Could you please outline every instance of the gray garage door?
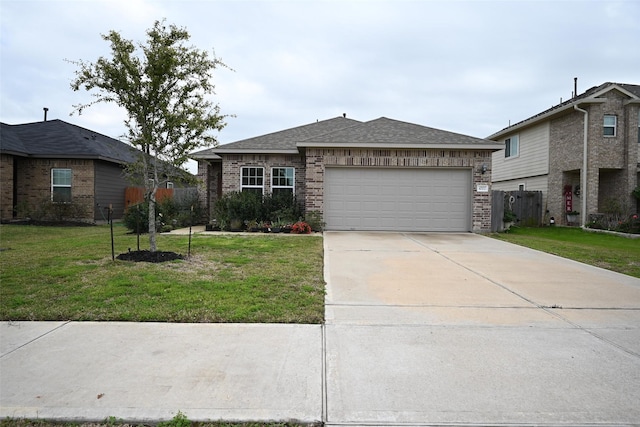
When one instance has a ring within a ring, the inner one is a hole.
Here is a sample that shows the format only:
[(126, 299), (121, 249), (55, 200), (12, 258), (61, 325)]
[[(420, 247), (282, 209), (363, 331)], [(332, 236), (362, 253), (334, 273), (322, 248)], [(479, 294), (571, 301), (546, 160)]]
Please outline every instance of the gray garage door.
[(327, 230), (373, 230), (396, 231), (469, 231), (471, 227), (471, 179), (470, 170), (450, 169), (389, 169), (367, 168), (326, 168), (325, 173), (325, 221)]

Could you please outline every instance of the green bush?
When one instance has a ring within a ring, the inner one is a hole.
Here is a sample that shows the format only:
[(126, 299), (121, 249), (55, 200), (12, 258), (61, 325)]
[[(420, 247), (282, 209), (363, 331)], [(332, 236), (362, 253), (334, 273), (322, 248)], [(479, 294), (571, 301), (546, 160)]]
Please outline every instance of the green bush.
[(640, 217), (637, 214), (630, 216), (624, 221), (620, 221), (614, 231), (624, 232), (622, 233), (640, 234)]
[(269, 194), (262, 196), (255, 192), (230, 192), (223, 195), (216, 203), (214, 209), (214, 216), (220, 226), (225, 229), (229, 228), (232, 221), (240, 221), (245, 224), (251, 222), (268, 222), (273, 223), (279, 221), (286, 221), (292, 223), (297, 221), (303, 217), (303, 210), (301, 205), (291, 193)]
[(313, 231), (323, 231), (325, 223), (324, 222), (322, 216), (319, 212), (315, 211), (311, 211), (306, 213), (305, 218), (305, 222), (310, 225)]
[[(196, 192), (193, 197), (188, 197), (181, 201), (177, 201), (171, 198), (167, 198), (156, 204), (156, 231), (169, 231), (176, 228), (187, 227), (200, 222), (204, 212)], [(126, 227), (133, 232), (137, 232), (144, 233), (148, 232), (148, 202), (143, 202), (129, 207), (126, 211), (123, 218), (123, 222)]]
[(126, 210), (123, 217), (123, 223), (127, 229), (133, 232), (145, 233), (148, 232), (148, 204), (145, 202), (129, 206)]
[(75, 201), (67, 203), (55, 202), (49, 199), (45, 199), (33, 209), (28, 212), (28, 216), (30, 216), (32, 220), (38, 221), (51, 222), (78, 221), (87, 220), (87, 209), (85, 205), (79, 202)]

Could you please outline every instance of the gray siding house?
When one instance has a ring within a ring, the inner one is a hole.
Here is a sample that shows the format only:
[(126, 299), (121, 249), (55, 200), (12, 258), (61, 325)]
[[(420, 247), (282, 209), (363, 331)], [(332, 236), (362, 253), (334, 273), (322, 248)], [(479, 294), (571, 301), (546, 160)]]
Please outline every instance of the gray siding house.
[(491, 154), (504, 146), (496, 142), (382, 117), (373, 121), (362, 122), (344, 117), (339, 117), (222, 145), (190, 155), (198, 161), (198, 175), (203, 181), (205, 198), (211, 212), (216, 200), (224, 193), (234, 191), (256, 191), (263, 194), (284, 191), (293, 192), (304, 204), (306, 211), (320, 213), (328, 230), (362, 230), (480, 232), (491, 231)]
[(544, 198), (543, 212), (547, 215), (546, 222), (552, 216), (558, 224), (567, 224), (566, 211), (579, 212), (580, 225), (587, 224), (592, 214), (603, 213), (615, 208), (631, 214), (639, 208), (630, 192), (640, 183), (640, 85), (612, 83), (608, 82), (588, 90), (582, 94), (493, 134), (487, 138), (504, 145), (502, 149), (493, 153), (492, 185), (495, 190), (515, 190), (542, 191)]
[(59, 120), (52, 120), (18, 125), (0, 124), (0, 179), (2, 183), (0, 192), (1, 220), (19, 219), (47, 200), (64, 203), (69, 202), (80, 204), (84, 207), (86, 221), (105, 220), (105, 208), (112, 204), (115, 218), (121, 218), (124, 212), (124, 189), (129, 185), (123, 174), (124, 165), (135, 160), (136, 152), (132, 147), (122, 142), (81, 127)]

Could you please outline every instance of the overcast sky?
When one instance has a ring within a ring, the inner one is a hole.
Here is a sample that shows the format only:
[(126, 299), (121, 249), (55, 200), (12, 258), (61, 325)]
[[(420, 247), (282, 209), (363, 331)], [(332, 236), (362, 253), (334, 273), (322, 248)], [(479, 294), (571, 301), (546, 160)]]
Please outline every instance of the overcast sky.
[(73, 92), (69, 86), (76, 67), (64, 59), (91, 61), (109, 54), (109, 45), (99, 36), (115, 29), (125, 38), (141, 43), (156, 19), (187, 28), (194, 46), (212, 52), (235, 71), (219, 68), (214, 75), (217, 102), (223, 114), (233, 115), (216, 138), (222, 144), (343, 115), (366, 122), (382, 116), (482, 138), (513, 124), (571, 97), (574, 77), (578, 77), (578, 93), (607, 81), (640, 84), (640, 0), (605, 1), (516, 1), (338, 0), (334, 1), (152, 0), (68, 1), (0, 0), (1, 35), (0, 121), (14, 125), (43, 120), (43, 107), (49, 107), (48, 119), (59, 119), (117, 138), (125, 133), (123, 112), (112, 106), (95, 106), (70, 117), (74, 104), (91, 101), (88, 92)]

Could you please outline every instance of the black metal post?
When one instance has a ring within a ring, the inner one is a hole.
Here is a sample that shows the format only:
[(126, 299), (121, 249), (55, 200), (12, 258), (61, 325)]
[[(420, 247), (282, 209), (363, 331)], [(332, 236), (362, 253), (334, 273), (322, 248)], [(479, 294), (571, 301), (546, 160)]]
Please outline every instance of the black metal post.
[(110, 224), (111, 243), (112, 261), (115, 261), (114, 237), (113, 230), (113, 224), (112, 215), (113, 211), (112, 204), (110, 204), (108, 210), (108, 220)]
[(190, 212), (190, 219), (189, 224), (190, 222), (189, 230), (188, 249), (188, 258), (190, 258), (191, 240), (192, 229), (193, 215), (193, 205), (191, 205)]
[(137, 244), (137, 250), (139, 253), (140, 249), (140, 229), (139, 231), (140, 219), (141, 212), (140, 209), (140, 204), (138, 204), (137, 207), (138, 214), (136, 216), (136, 224)]

